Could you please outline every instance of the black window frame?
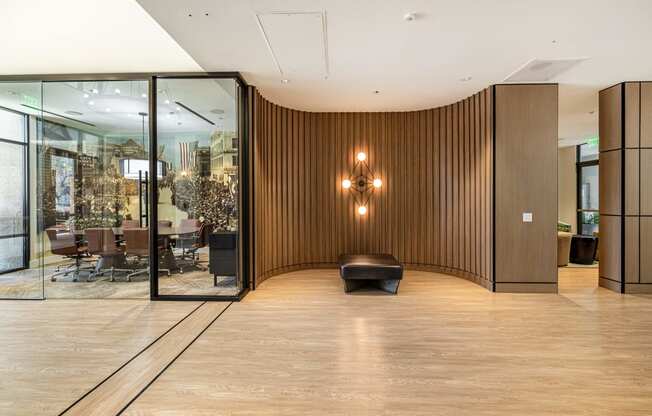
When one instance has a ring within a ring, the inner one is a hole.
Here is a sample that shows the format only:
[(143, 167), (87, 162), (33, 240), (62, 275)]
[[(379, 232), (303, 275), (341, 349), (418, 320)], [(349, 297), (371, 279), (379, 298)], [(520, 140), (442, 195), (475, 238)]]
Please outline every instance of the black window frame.
[[(157, 80), (165, 78), (180, 79), (235, 79), (239, 92), (237, 102), (239, 114), (239, 158), (240, 190), (239, 195), (240, 201), (239, 235), (238, 239), (239, 249), (239, 266), (242, 288), (236, 296), (204, 295), (161, 295), (158, 291), (158, 253), (156, 249), (158, 236), (157, 210), (154, 202), (149, 204), (150, 225), (149, 229), (150, 247), (150, 300), (197, 301), (240, 301), (249, 291), (254, 271), (250, 269), (251, 246), (250, 241), (251, 232), (250, 215), (250, 189), (253, 178), (249, 178), (249, 147), (250, 143), (249, 118), (249, 86), (239, 72), (150, 72), (146, 73), (108, 73), (62, 74), (6, 75), (0, 75), (0, 82), (42, 82), (127, 81), (148, 81), (149, 121), (149, 155), (150, 171), (155, 173), (156, 169), (157, 139)], [(148, 190), (149, 201), (157, 201), (157, 175), (151, 175), (151, 184)], [(25, 177), (29, 187), (29, 168)], [(26, 217), (27, 225), (29, 225), (29, 216)]]
[(5, 111), (17, 114), (21, 116), (23, 120), (24, 130), (24, 139), (22, 142), (14, 139), (0, 137), (0, 142), (8, 144), (21, 146), (23, 149), (23, 165), (24, 169), (23, 176), (23, 190), (24, 194), (23, 201), (23, 228), (24, 232), (20, 234), (14, 234), (0, 235), (0, 239), (18, 238), (23, 237), (23, 263), (21, 267), (10, 269), (0, 271), (0, 275), (27, 269), (30, 262), (31, 233), (30, 226), (30, 177), (30, 152), (29, 148), (30, 138), (29, 117), (25, 114), (12, 109), (0, 106), (0, 111)]

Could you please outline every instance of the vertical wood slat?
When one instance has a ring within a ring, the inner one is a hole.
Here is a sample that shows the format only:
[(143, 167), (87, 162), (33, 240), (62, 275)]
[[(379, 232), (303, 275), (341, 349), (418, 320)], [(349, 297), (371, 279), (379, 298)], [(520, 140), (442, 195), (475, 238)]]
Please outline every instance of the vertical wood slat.
[[(338, 254), (349, 252), (391, 252), (409, 267), (417, 267), (454, 273), (480, 281), (488, 281), (490, 269), (491, 172), (490, 93), (486, 90), (456, 104), (434, 109), (400, 113), (318, 113), (297, 111), (277, 106), (258, 95), (257, 124), (253, 140), (256, 183), (253, 195), (256, 201), (254, 214), (256, 281), (293, 269), (325, 266), (336, 262)], [(370, 166), (383, 180), (383, 187), (372, 196), (366, 218), (358, 217), (352, 196), (341, 189), (341, 180), (351, 169), (358, 151), (367, 152)]]

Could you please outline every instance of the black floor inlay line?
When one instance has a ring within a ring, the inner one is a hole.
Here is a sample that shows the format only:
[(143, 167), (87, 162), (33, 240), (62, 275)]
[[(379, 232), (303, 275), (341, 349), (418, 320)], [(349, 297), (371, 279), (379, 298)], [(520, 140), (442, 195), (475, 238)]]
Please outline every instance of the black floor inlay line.
[(214, 322), (222, 316), (229, 308), (234, 302), (231, 302), (196, 336), (192, 340), (189, 344), (185, 347), (163, 368), (157, 375), (153, 377), (151, 381), (137, 394), (118, 412), (116, 416), (120, 415), (148, 389), (174, 362), (200, 337), (207, 330), (212, 326)]
[(139, 351), (133, 356), (100, 382), (76, 400), (65, 409), (57, 415), (62, 416), (108, 380), (138, 357), (145, 351), (161, 339), (195, 312), (207, 302), (202, 302), (195, 308), (172, 326)]

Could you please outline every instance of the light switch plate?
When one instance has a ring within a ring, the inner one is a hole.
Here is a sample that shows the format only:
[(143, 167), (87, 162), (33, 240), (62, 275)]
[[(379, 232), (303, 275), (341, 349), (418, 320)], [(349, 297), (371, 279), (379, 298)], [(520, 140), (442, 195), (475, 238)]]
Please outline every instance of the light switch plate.
[(533, 214), (530, 212), (525, 212), (522, 214), (522, 218), (523, 222), (527, 222), (531, 223), (533, 220)]

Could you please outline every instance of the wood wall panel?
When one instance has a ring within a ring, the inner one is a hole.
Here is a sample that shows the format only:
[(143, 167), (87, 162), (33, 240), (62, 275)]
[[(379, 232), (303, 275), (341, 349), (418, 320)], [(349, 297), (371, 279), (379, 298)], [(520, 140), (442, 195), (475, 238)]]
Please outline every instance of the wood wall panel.
[[(273, 275), (297, 269), (334, 266), (340, 253), (390, 252), (409, 268), (447, 272), (490, 286), (492, 267), (492, 110), (490, 90), (485, 90), (456, 104), (423, 111), (375, 113), (314, 113), (283, 108), (256, 94), (256, 126), (254, 130), (255, 214), (255, 267), (257, 283)], [(353, 166), (358, 151), (367, 152), (369, 165), (383, 181), (383, 187), (371, 198), (368, 215), (362, 217), (357, 214), (352, 195), (341, 189), (341, 181)]]
[[(652, 216), (652, 148), (652, 88), (650, 82), (625, 82), (600, 92), (600, 267), (601, 285), (610, 289), (627, 293), (652, 293)], [(619, 101), (616, 96), (618, 91), (625, 91), (625, 100)], [(625, 124), (620, 124), (620, 118), (614, 115), (620, 113)], [(625, 156), (624, 163), (621, 159), (623, 151)], [(625, 205), (621, 208), (621, 199)], [(602, 146), (604, 140), (608, 145)], [(622, 184), (624, 177), (624, 191)]]
[(640, 83), (636, 82), (625, 83), (625, 108), (626, 108), (624, 116), (625, 120), (625, 148), (638, 148), (640, 141), (640, 117), (639, 113)]
[(599, 156), (599, 168), (600, 172), (599, 179), (599, 208), (601, 214), (617, 215), (621, 214), (621, 181), (622, 173), (621, 154), (622, 150), (609, 150), (611, 151), (601, 152)]
[[(495, 245), (496, 290), (515, 291), (515, 284), (528, 285), (534, 290), (557, 291), (557, 196), (558, 86), (553, 84), (527, 85), (495, 85), (495, 200)], [(522, 215), (527, 212), (532, 213), (533, 221), (524, 224)], [(501, 288), (501, 283), (510, 283)]]
[(599, 92), (599, 133), (600, 137), (599, 144), (599, 150), (602, 151), (617, 149), (622, 147), (622, 112), (621, 108), (622, 98), (622, 85), (619, 84)]
[(641, 134), (640, 141), (641, 147), (652, 148), (652, 82), (642, 82), (640, 88), (640, 136)]

